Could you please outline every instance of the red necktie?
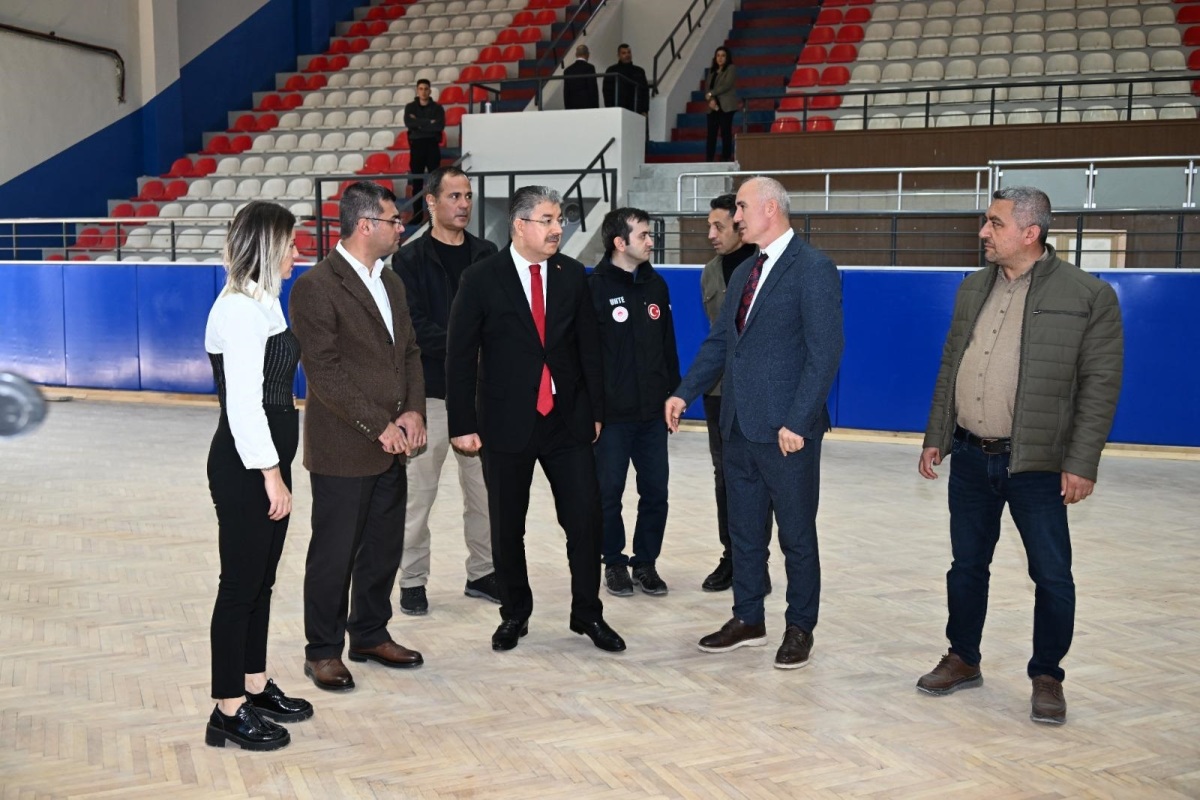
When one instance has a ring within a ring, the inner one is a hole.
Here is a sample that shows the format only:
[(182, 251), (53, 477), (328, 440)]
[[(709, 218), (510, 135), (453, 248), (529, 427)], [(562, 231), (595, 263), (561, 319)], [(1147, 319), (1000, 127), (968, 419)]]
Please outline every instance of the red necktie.
[(743, 290), (736, 318), (736, 330), (740, 335), (743, 331), (750, 308), (754, 298), (764, 264), (767, 258), (766, 252), (760, 252), (749, 275)]
[[(531, 264), (529, 268), (531, 275), (531, 307), (534, 323), (543, 346), (545, 345), (545, 303), (540, 264)], [(539, 387), (536, 407), (539, 414), (545, 416), (553, 409), (554, 401), (553, 397), (550, 370), (544, 362)]]

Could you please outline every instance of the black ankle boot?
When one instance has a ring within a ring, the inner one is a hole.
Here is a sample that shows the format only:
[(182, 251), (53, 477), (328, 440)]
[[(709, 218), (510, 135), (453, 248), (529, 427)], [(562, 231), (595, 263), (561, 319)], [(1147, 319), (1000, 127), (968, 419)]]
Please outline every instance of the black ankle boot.
[(262, 718), (248, 702), (242, 704), (234, 715), (227, 716), (220, 712), (219, 707), (215, 707), (210, 717), (206, 731), (206, 745), (223, 748), (228, 741), (248, 750), (261, 751), (277, 750), (290, 744), (290, 734), (282, 727)]

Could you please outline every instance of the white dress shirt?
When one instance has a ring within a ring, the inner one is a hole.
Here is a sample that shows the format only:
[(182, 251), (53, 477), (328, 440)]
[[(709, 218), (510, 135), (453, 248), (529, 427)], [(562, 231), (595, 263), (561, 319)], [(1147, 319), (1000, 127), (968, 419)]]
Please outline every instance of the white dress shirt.
[[(532, 314), (532, 276), (529, 268), (531, 264), (540, 263), (542, 267), (541, 272), (542, 281), (543, 309), (547, 308), (548, 277), (549, 265), (548, 260), (543, 262), (530, 262), (518, 253), (514, 245), (510, 245), (510, 254), (516, 267), (516, 271)], [(552, 375), (551, 387), (552, 393), (556, 394), (556, 387)]]
[(395, 341), (393, 326), (393, 319), (390, 301), (382, 280), (382, 276), (385, 265), (382, 259), (376, 261), (373, 271), (369, 272), (366, 267), (347, 251), (340, 240), (336, 246), (336, 250), (345, 258), (362, 280), (374, 300), (386, 326), (390, 337)]
[[(267, 339), (287, 329), (279, 298), (265, 295), (259, 298), (225, 289), (210, 309), (205, 332), (205, 348), (208, 353), (222, 354), (226, 389), (225, 408), (237, 451), (246, 469), (267, 469), (279, 464), (279, 458), (272, 439), (263, 405), (264, 362)], [(251, 280), (246, 288), (252, 293), (257, 291), (257, 285)]]
[(748, 321), (759, 292), (765, 283), (770, 271), (794, 236), (794, 231), (790, 226), (787, 231), (766, 247), (759, 252), (765, 253), (767, 257), (762, 268), (759, 279), (746, 316)]

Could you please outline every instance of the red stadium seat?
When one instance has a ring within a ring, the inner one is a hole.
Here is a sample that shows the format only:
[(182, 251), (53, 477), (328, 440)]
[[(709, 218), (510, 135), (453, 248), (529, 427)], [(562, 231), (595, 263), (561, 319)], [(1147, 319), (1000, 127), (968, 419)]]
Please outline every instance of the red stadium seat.
[(71, 261), (78, 262), (83, 262), (92, 260), (90, 256), (86, 254), (76, 254), (71, 257)]
[(280, 110), (282, 107), (282, 101), (280, 95), (273, 93), (267, 93), (263, 98), (256, 110), (269, 111)]
[(314, 235), (303, 229), (297, 228), (295, 231), (295, 241), (297, 249), (302, 255), (311, 257), (316, 255), (316, 245), (317, 241)]
[(215, 171), (217, 165), (215, 159), (210, 157), (202, 157), (195, 161), (189, 174), (190, 177), (204, 177), (209, 175)]
[(326, 55), (331, 55), (344, 54), (350, 52), (349, 44), (347, 40), (338, 38), (334, 38), (330, 43), (330, 47), (326, 51)]
[(510, 45), (503, 50), (501, 61), (508, 62), (521, 60), (525, 58), (525, 48), (521, 45)]
[(535, 24), (535, 16), (533, 12), (528, 10), (524, 10), (517, 13), (513, 18), (512, 27), (516, 28), (521, 27), (521, 28), (530, 26)]
[(206, 147), (200, 151), (203, 154), (212, 154), (214, 155), (231, 153), (229, 138), (223, 134), (217, 134), (210, 139)]
[(1191, 25), (1200, 23), (1200, 3), (1183, 5), (1179, 10), (1177, 16), (1177, 22), (1182, 25)]
[(813, 28), (807, 40), (807, 45), (826, 45), (834, 43), (835, 37), (835, 29), (827, 25)]
[(101, 231), (99, 240), (94, 249), (105, 250), (114, 250), (117, 246), (117, 237), (115, 228), (106, 228)]
[(462, 84), (467, 84), (473, 82), (482, 80), (485, 73), (481, 67), (472, 63), (462, 69), (456, 82)]
[(802, 88), (811, 87), (817, 85), (819, 78), (819, 73), (816, 68), (808, 67), (800, 67), (794, 71), (788, 84), (788, 88)]
[(833, 7), (844, 6), (849, 5), (849, 0), (824, 0), (823, 6), (827, 8)]
[(366, 15), (366, 20), (386, 20), (386, 11), (384, 7), (380, 6), (374, 6), (369, 9)]
[(126, 202), (115, 205), (112, 210), (111, 216), (115, 218), (131, 218), (135, 216), (136, 212), (132, 203)]
[(492, 81), (503, 80), (508, 77), (507, 67), (502, 64), (492, 64), (487, 67), (483, 74), (483, 80)]
[(547, 0), (547, 7), (555, 9), (564, 8), (568, 7), (572, 0)]
[(389, 150), (410, 150), (410, 144), (407, 130), (399, 132), (396, 137), (392, 145), (387, 148)]
[(165, 194), (165, 186), (162, 181), (155, 179), (150, 179), (142, 187), (138, 195), (133, 199), (137, 201), (162, 200)]
[(1194, 26), (1186, 29), (1182, 38), (1182, 45), (1190, 47), (1200, 47), (1200, 26)]
[(135, 214), (130, 216), (135, 216), (141, 218), (150, 218), (158, 216), (158, 206), (153, 203), (145, 203), (138, 206)]
[(850, 75), (848, 68), (838, 65), (832, 65), (824, 68), (821, 73), (819, 81), (819, 85), (824, 86), (841, 86), (849, 83)]
[(484, 89), (480, 87), (476, 87), (471, 90), (471, 100), (476, 103), (480, 103), (488, 101), (490, 97), (489, 93)]
[(372, 36), (377, 36), (385, 34), (388, 30), (387, 22), (381, 20), (370, 22), (367, 26), (367, 35)]
[[(1194, 50), (1189, 56), (1187, 63), (1188, 69), (1194, 71), (1200, 71), (1200, 50)], [(1200, 6), (1196, 7), (1200, 8)]]
[(248, 135), (243, 134), (234, 137), (230, 141), (230, 154), (240, 154), (251, 147), (252, 141)]
[(854, 45), (848, 44), (837, 44), (829, 51), (828, 60), (829, 63), (853, 63), (857, 58), (857, 49)]
[(322, 216), (336, 220), (339, 218), (339, 207), (337, 203), (327, 201), (322, 203)]
[(491, 63), (498, 62), (503, 60), (503, 55), (501, 49), (496, 46), (492, 45), (481, 49), (478, 63)]
[(861, 25), (869, 22), (871, 18), (871, 11), (860, 6), (847, 9), (843, 15), (843, 24), (857, 24)]
[(386, 15), (389, 20), (395, 20), (405, 15), (406, 9), (402, 6), (389, 6), (386, 11)]
[(366, 23), (362, 21), (357, 21), (351, 25), (347, 32), (347, 36), (358, 37), (367, 35), (368, 31)]
[(411, 156), (409, 152), (400, 152), (391, 158), (390, 167), (390, 172), (398, 174), (408, 174), (411, 169)]
[(348, 44), (349, 53), (360, 53), (369, 48), (370, 43), (368, 39), (364, 38), (358, 38), (351, 40)]
[(520, 41), (527, 44), (540, 42), (542, 38), (542, 32), (540, 27), (535, 26), (524, 29), (520, 34)]
[(165, 185), (163, 199), (173, 201), (186, 194), (188, 190), (188, 185), (186, 181), (180, 180), (174, 180)]
[(1196, 96), (1200, 96), (1200, 80), (1194, 80), (1192, 83), (1192, 93)]
[(392, 179), (386, 178), (376, 178), (371, 181), (394, 192), (394, 184)]
[(318, 90), (324, 88), (327, 84), (327, 79), (325, 75), (321, 74), (316, 74), (309, 77), (306, 86), (307, 90), (312, 91)]
[(281, 100), (282, 110), (292, 110), (302, 105), (303, 99), (301, 95), (297, 93), (284, 95)]
[(836, 43), (841, 44), (856, 44), (863, 41), (865, 34), (862, 25), (851, 24), (849, 25), (843, 25), (838, 31), (835, 38)]
[(193, 164), (189, 158), (179, 158), (174, 161), (168, 173), (162, 175), (163, 178), (175, 178), (184, 177), (190, 174)]
[(495, 40), (495, 44), (501, 46), (506, 46), (512, 44), (520, 43), (520, 36), (517, 30), (513, 28), (506, 28), (500, 32)]
[(267, 113), (258, 118), (256, 123), (255, 130), (261, 132), (269, 131), (279, 124), (278, 117), (273, 113)]
[(809, 131), (830, 131), (834, 130), (834, 124), (831, 118), (823, 115), (809, 117), (806, 128)]
[(466, 102), (466, 95), (462, 86), (458, 85), (451, 85), (444, 88), (440, 94), (438, 101), (443, 106), (450, 104), (461, 104)]
[(238, 117), (233, 126), (228, 130), (231, 132), (250, 132), (256, 130), (256, 118), (251, 114), (243, 114)]
[(802, 95), (790, 95), (781, 98), (778, 109), (781, 111), (801, 111), (805, 108), (806, 96)]
[(466, 108), (462, 106), (453, 106), (445, 109), (445, 125), (452, 127), (461, 125), (462, 117), (468, 112)]
[(527, 8), (531, 10), (540, 10), (548, 7), (548, 4), (547, 0), (529, 0)]
[(328, 66), (330, 71), (338, 71), (347, 68), (349, 64), (349, 59), (344, 55), (338, 55), (328, 60)]
[(359, 170), (357, 174), (363, 175), (380, 174), (388, 173), (392, 160), (387, 154), (379, 153), (375, 153), (368, 156), (366, 160), (363, 168)]
[(801, 125), (799, 120), (793, 117), (782, 117), (773, 122), (771, 128), (771, 133), (796, 133), (801, 132)]
[(800, 64), (817, 64), (824, 63), (827, 59), (827, 53), (825, 47), (819, 45), (811, 46), (805, 46), (801, 53), (798, 62)]
[(61, 253), (53, 253), (46, 256), (45, 261), (65, 261), (66, 259), (65, 255)]
[(841, 10), (837, 8), (823, 8), (818, 15), (815, 23), (817, 26), (832, 25), (837, 25), (842, 23), (843, 19), (843, 15)]
[(299, 75), (292, 75), (287, 80), (284, 87), (285, 90), (291, 92), (302, 91), (305, 87), (305, 79)]
[(326, 71), (329, 69), (328, 60), (323, 56), (318, 55), (310, 59), (304, 68), (304, 72), (309, 73)]
[(534, 24), (540, 26), (547, 26), (554, 25), (557, 21), (557, 13), (552, 9), (544, 9), (536, 13), (534, 17)]

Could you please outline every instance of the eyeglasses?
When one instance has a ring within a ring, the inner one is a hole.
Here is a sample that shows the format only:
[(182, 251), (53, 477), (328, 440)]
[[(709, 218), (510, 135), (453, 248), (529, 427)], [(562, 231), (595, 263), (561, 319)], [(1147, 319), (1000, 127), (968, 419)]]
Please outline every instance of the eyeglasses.
[(560, 227), (564, 225), (566, 221), (565, 217), (560, 216), (555, 219), (549, 218), (540, 219), (526, 218), (518, 218), (524, 221), (531, 222), (535, 222), (548, 227), (556, 224), (560, 226)]
[(400, 217), (396, 217), (388, 219), (367, 217), (361, 219), (365, 219), (382, 223), (387, 223), (391, 224), (395, 227), (399, 227), (404, 223)]

